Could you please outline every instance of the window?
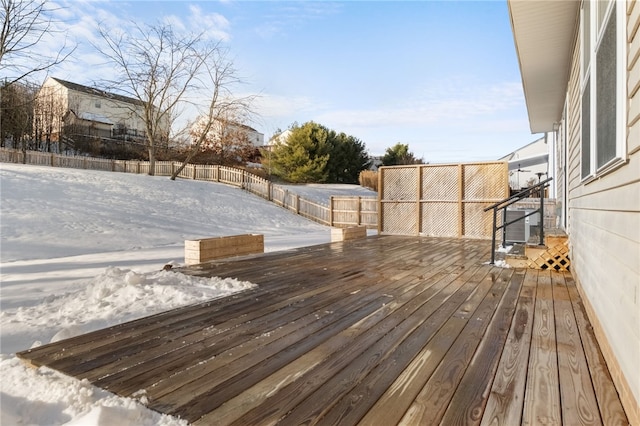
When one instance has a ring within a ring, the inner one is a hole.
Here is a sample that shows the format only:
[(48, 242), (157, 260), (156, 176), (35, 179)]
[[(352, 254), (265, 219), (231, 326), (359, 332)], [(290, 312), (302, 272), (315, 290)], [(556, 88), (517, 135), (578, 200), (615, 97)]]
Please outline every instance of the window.
[(602, 167), (616, 156), (616, 101), (617, 95), (616, 84), (617, 80), (616, 73), (616, 31), (615, 6), (614, 4), (612, 15), (607, 24), (596, 54), (596, 97), (597, 101), (596, 108), (596, 138), (597, 168)]
[(98, 99), (99, 100), (95, 100), (95, 108), (101, 108), (101, 101)]
[(623, 86), (625, 80), (619, 77), (624, 75), (624, 38), (624, 11), (616, 6), (617, 1), (603, 0), (592, 2), (585, 0), (582, 6), (581, 20), (582, 72), (581, 114), (582, 118), (581, 141), (581, 176), (583, 180), (597, 175), (622, 162), (625, 150), (624, 93)]

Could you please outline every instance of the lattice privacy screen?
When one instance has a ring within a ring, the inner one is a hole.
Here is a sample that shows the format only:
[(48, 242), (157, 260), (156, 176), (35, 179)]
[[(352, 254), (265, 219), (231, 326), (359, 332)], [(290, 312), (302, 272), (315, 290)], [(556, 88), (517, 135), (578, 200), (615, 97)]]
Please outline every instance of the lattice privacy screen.
[(419, 235), (441, 237), (491, 238), (492, 212), (483, 212), (484, 208), (509, 196), (507, 162), (492, 162), (442, 165), (421, 165), (386, 167), (380, 168), (380, 206), (379, 229), (381, 233), (401, 235)]

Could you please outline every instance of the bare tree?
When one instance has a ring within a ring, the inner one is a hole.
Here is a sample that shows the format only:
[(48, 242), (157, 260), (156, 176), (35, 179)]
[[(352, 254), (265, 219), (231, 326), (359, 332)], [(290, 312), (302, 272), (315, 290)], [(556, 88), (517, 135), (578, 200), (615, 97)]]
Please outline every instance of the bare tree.
[(46, 150), (52, 152), (52, 145), (57, 144), (57, 148), (53, 151), (61, 152), (61, 144), (64, 137), (63, 132), (64, 115), (67, 111), (62, 100), (61, 94), (50, 87), (42, 87), (39, 91), (34, 103), (34, 133), (36, 145), (46, 144)]
[(36, 98), (37, 88), (33, 85), (21, 82), (16, 82), (12, 83), (0, 83), (0, 146), (4, 147), (6, 143), (10, 143), (13, 148), (27, 149), (27, 145), (32, 135), (34, 120), (34, 99)]
[(193, 158), (193, 157), (204, 149), (213, 151), (222, 161), (229, 150), (241, 156), (245, 155), (249, 141), (246, 137), (246, 133), (242, 131), (240, 123), (248, 119), (253, 113), (251, 107), (255, 96), (237, 97), (232, 96), (232, 88), (240, 82), (236, 70), (223, 49), (216, 47), (211, 52), (205, 63), (206, 73), (200, 80), (204, 88), (211, 90), (206, 111), (201, 114), (189, 131), (193, 141), (181, 166), (175, 170), (171, 177), (173, 181)]
[(50, 54), (44, 54), (42, 48), (34, 49), (47, 37), (57, 32), (56, 23), (50, 15), (56, 8), (47, 8), (47, 0), (0, 0), (2, 28), (0, 34), (0, 73), (4, 74), (5, 82), (9, 84), (19, 81), (34, 73), (45, 71), (67, 59), (75, 49), (67, 44), (66, 39), (61, 47)]
[(141, 26), (132, 23), (132, 30), (125, 33), (113, 31), (101, 26), (99, 31), (105, 46), (95, 46), (115, 68), (116, 74), (112, 80), (105, 82), (115, 90), (119, 90), (140, 102), (138, 106), (133, 107), (131, 112), (144, 122), (146, 134), (146, 147), (148, 151), (150, 166), (149, 174), (154, 175), (157, 148), (167, 143), (175, 113), (187, 99), (188, 95), (198, 87), (198, 78), (210, 58), (218, 49), (217, 45), (205, 45), (202, 34), (182, 36), (173, 31), (170, 25), (160, 24), (149, 26)]

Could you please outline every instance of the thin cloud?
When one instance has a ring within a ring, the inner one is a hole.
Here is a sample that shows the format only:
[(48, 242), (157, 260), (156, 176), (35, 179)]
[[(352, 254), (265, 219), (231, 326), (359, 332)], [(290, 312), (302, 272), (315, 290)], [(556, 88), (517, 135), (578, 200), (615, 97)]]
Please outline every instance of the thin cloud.
[(505, 112), (522, 103), (522, 90), (518, 83), (507, 82), (499, 85), (484, 87), (456, 87), (448, 92), (437, 88), (437, 95), (430, 93), (408, 102), (398, 104), (398, 106), (379, 109), (366, 109), (336, 110), (320, 113), (317, 120), (325, 120), (345, 126), (371, 127), (396, 126), (412, 126), (454, 124), (458, 125), (466, 120), (489, 116)]
[(205, 40), (222, 41), (229, 41), (231, 38), (230, 27), (230, 23), (223, 15), (216, 13), (205, 13), (202, 8), (196, 5), (189, 5), (189, 15), (183, 19), (175, 15), (168, 15), (163, 17), (162, 20), (165, 24), (170, 25), (176, 32), (188, 32), (201, 34)]
[(302, 28), (307, 25), (312, 21), (325, 18), (340, 13), (343, 5), (338, 2), (330, 2), (275, 2), (271, 3), (276, 9), (270, 14), (265, 15), (262, 23), (256, 27), (255, 31), (261, 38), (271, 38), (277, 35), (286, 34), (289, 29), (297, 29)]

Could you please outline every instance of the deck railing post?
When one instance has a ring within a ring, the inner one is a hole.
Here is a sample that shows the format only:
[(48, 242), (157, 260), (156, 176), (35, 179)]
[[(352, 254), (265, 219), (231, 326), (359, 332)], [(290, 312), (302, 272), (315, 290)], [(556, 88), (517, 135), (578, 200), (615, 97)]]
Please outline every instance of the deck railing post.
[(540, 203), (539, 216), (540, 214), (539, 220), (540, 238), (539, 245), (542, 246), (544, 245), (544, 186), (543, 186), (541, 187), (540, 188)]
[(491, 260), (490, 264), (495, 264), (495, 260), (496, 240), (496, 231), (497, 231), (496, 227), (497, 223), (497, 210), (494, 206), (493, 211), (493, 224), (492, 241), (491, 256)]
[(502, 218), (503, 218), (502, 225), (503, 225), (502, 230), (502, 247), (505, 248), (506, 246), (506, 226), (504, 226), (507, 222), (507, 211), (506, 207), (502, 209), (503, 213)]

